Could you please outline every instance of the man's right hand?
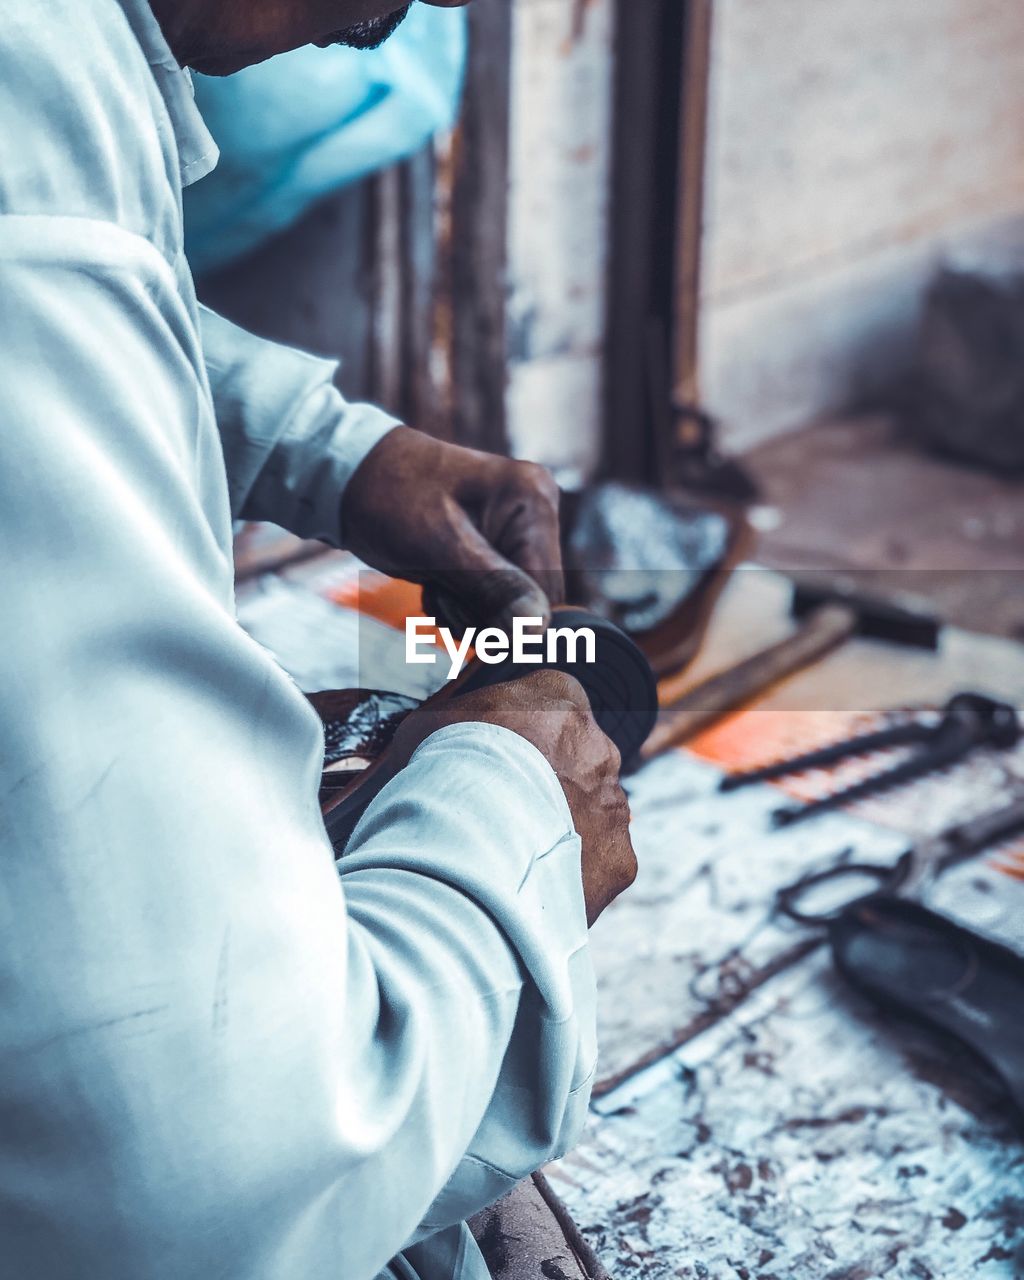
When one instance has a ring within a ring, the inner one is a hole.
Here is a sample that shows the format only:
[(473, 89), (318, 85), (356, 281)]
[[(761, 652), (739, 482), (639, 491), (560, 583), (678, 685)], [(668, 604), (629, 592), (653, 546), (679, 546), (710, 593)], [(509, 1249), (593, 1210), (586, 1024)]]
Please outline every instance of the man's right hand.
[(404, 766), (420, 744), (437, 731), (454, 723), (481, 722), (502, 726), (524, 737), (545, 756), (562, 785), (582, 847), (582, 875), (588, 922), (591, 926), (607, 906), (634, 882), (638, 868), (629, 833), (629, 806), (619, 781), (621, 763), (617, 749), (595, 723), (587, 697), (577, 681), (561, 673), (546, 670), (496, 686), (470, 693), (412, 713), (400, 726), (389, 754), (389, 773)]

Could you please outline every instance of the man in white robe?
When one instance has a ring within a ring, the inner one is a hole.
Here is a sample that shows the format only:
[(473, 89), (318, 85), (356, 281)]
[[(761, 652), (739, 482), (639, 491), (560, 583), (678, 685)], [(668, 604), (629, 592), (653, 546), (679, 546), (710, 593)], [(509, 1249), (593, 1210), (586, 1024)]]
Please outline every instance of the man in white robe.
[(274, 519), (298, 534), (350, 545), (378, 566), (458, 588), (457, 570), (479, 570), (471, 608), (495, 618), (544, 608), (537, 580), (557, 591), (556, 520), (551, 483), (535, 469), (438, 444), (337, 393), (330, 364), (255, 339), (198, 306), (182, 250), (181, 191), (217, 161), (181, 64), (223, 71), (314, 38), (372, 44), (394, 22), (388, 0), (0, 0), (0, 995), (0, 1278), (7, 1280), (371, 1280), (377, 1275), (472, 1280), (486, 1273), (462, 1221), (572, 1142), (584, 1115), (596, 1054), (587, 926), (635, 871), (614, 755), (570, 681), (540, 676), (408, 725), (409, 765), (369, 808), (337, 869), (316, 806), (323, 734), (305, 698), (234, 621), (231, 519)]

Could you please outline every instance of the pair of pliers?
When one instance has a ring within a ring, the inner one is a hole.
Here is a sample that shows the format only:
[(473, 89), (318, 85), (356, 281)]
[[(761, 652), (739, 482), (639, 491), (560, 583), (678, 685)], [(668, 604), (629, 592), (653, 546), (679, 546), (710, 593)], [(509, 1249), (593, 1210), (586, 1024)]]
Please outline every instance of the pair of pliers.
[[(874, 864), (839, 861), (823, 871), (808, 874), (777, 893), (777, 909), (798, 923), (816, 927), (829, 925), (855, 903), (880, 894), (907, 896), (917, 893), (951, 868), (1019, 834), (1024, 833), (1024, 797), (1000, 809), (952, 826), (940, 833), (916, 842), (892, 864)], [(868, 893), (854, 893), (826, 911), (805, 910), (801, 905), (808, 895), (826, 885), (857, 878), (874, 882), (875, 887)]]
[(719, 785), (722, 792), (731, 792), (754, 783), (773, 780), (832, 765), (860, 755), (901, 746), (915, 746), (920, 748), (892, 768), (880, 771), (851, 786), (806, 804), (782, 807), (773, 813), (773, 822), (778, 828), (790, 825), (947, 768), (983, 746), (1006, 751), (1016, 746), (1023, 735), (1016, 707), (979, 693), (967, 692), (952, 697), (935, 724), (919, 720), (907, 721), (755, 770), (726, 776)]

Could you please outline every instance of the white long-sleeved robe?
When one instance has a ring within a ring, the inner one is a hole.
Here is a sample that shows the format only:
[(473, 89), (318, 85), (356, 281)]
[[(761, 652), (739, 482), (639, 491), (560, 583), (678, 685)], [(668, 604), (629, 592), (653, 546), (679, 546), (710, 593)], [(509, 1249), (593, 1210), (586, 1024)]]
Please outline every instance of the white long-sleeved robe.
[(370, 1280), (381, 1271), (433, 1280), (482, 1275), (482, 1263), (461, 1221), (572, 1141), (584, 1114), (594, 1061), (593, 1002), (577, 839), (560, 786), (542, 757), (524, 740), (499, 728), (465, 724), (433, 736), (366, 814), (337, 873), (315, 802), (323, 739), (300, 692), (233, 619), (231, 517), (273, 518), (301, 534), (335, 538), (346, 479), (391, 423), (374, 409), (346, 404), (331, 386), (333, 366), (254, 339), (198, 307), (182, 250), (180, 186), (208, 172), (216, 153), (145, 0), (0, 0), (0, 1277), (12, 1280)]

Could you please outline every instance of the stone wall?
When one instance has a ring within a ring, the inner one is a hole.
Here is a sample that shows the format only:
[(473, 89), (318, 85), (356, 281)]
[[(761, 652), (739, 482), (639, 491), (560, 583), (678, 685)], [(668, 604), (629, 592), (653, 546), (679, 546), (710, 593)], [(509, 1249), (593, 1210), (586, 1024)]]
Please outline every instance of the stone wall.
[(906, 366), (923, 287), (945, 254), (1024, 245), (1024, 4), (1010, 0), (715, 0), (703, 274), (701, 365), (703, 399), (727, 422), (726, 442), (739, 448), (876, 392)]

